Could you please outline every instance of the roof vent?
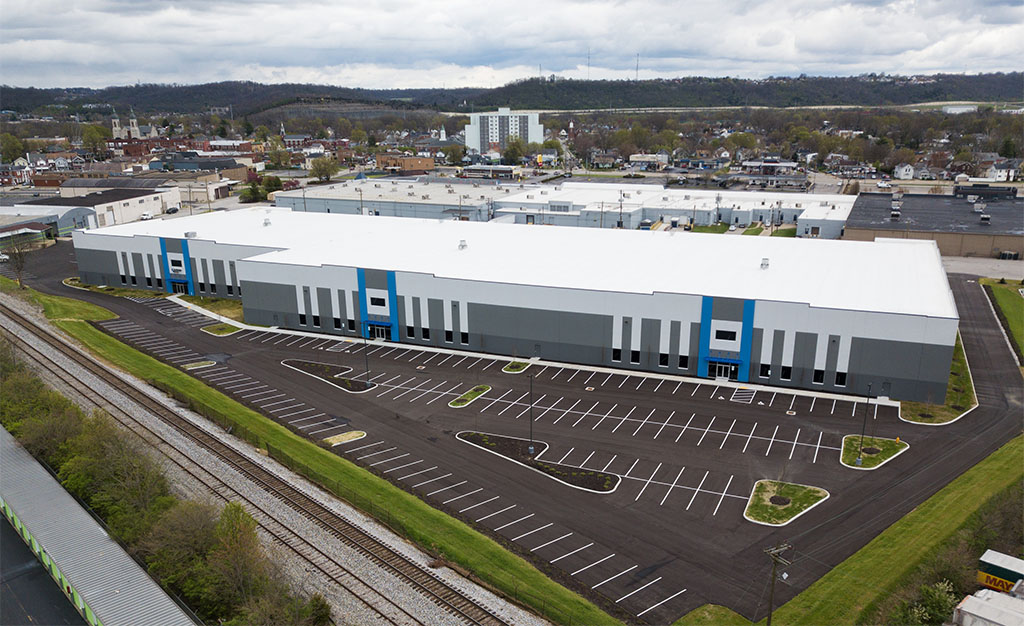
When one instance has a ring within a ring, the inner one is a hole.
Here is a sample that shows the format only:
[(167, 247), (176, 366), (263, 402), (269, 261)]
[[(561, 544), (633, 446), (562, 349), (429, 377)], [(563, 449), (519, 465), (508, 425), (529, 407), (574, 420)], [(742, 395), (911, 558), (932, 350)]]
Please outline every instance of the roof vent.
[(197, 234), (195, 231), (188, 231), (184, 233), (185, 238), (192, 239), (190, 238), (195, 238)]
[(271, 225), (271, 221), (269, 218), (265, 218), (263, 221), (263, 226), (266, 227), (270, 226)]
[(463, 239), (459, 241), (459, 247), (458, 245), (459, 250), (464, 250), (467, 246), (467, 241)]
[(981, 214), (980, 216), (980, 220), (981, 224), (990, 224), (990, 222), (991, 218), (989, 214)]
[(901, 212), (898, 208), (894, 208), (891, 212), (890, 215), (890, 219), (894, 221), (898, 221), (899, 220), (901, 216)]
[(973, 211), (979, 213), (984, 213), (987, 208), (987, 203), (978, 202), (974, 204)]
[(765, 257), (761, 259), (760, 269), (765, 270), (769, 268), (769, 258)]

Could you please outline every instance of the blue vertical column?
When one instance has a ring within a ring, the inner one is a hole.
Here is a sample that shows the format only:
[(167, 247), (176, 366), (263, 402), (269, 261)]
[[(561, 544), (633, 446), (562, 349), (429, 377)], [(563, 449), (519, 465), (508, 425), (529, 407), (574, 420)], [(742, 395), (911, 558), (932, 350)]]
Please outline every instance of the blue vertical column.
[(697, 375), (701, 377), (706, 377), (710, 342), (710, 335), (712, 319), (713, 303), (713, 297), (703, 295), (702, 300), (698, 355), (698, 366)]
[(387, 276), (388, 296), (391, 338), (391, 340), (396, 342), (400, 341), (398, 300), (397, 295), (396, 276), (394, 271), (388, 271)]
[(741, 382), (749, 382), (751, 361), (752, 336), (755, 305), (755, 300), (745, 300), (743, 309), (742, 329), (740, 351), (740, 359), (741, 363), (739, 368), (738, 379)]
[(181, 246), (186, 277), (188, 295), (195, 296), (195, 289), (188, 245), (188, 241), (184, 239), (181, 242)]
[(162, 236), (159, 240), (161, 255), (163, 283), (164, 287), (166, 293), (172, 293), (173, 291), (170, 279), (169, 263), (167, 255), (167, 250), (166, 241)]
[(357, 280), (359, 301), (360, 317), (360, 335), (368, 339), (370, 335), (368, 320), (365, 270), (362, 268), (357, 268)]

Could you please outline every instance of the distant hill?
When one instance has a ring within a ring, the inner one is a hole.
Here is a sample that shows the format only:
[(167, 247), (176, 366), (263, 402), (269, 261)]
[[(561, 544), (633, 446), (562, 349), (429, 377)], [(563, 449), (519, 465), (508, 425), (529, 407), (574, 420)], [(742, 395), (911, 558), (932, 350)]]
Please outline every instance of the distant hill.
[(71, 88), (41, 89), (0, 86), (0, 107), (26, 113), (48, 105), (61, 104), (73, 110), (92, 104), (111, 104), (123, 111), (133, 106), (138, 113), (201, 113), (213, 107), (231, 107), (236, 118), (292, 103), (342, 102), (367, 103), (402, 109), (430, 108), (461, 111), (507, 106), (529, 109), (743, 106), (765, 106), (784, 107), (844, 105), (882, 106), (934, 101), (1020, 101), (1024, 90), (1024, 72), (968, 75), (948, 74), (911, 77), (868, 75), (853, 77), (788, 77), (753, 80), (745, 79), (692, 77), (636, 81), (594, 81), (563, 79), (557, 77), (525, 79), (492, 89), (403, 89), (375, 90), (304, 84), (265, 84), (237, 81), (190, 85), (142, 85), (110, 87), (102, 89)]

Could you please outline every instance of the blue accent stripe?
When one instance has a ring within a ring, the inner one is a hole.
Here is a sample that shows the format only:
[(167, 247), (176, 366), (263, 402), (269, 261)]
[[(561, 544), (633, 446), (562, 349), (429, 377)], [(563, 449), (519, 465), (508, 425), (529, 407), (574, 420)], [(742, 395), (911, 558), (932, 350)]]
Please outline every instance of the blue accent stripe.
[(710, 334), (712, 321), (713, 301), (713, 297), (707, 296), (702, 296), (702, 303), (698, 355), (698, 366), (697, 375), (701, 377), (707, 377), (707, 368), (710, 340)]
[(357, 277), (360, 315), (360, 332), (363, 337), (369, 338), (370, 334), (368, 321), (367, 306), (367, 300), (365, 274), (365, 270), (361, 268), (357, 268)]
[(387, 278), (389, 311), (391, 326), (391, 340), (396, 342), (400, 341), (399, 326), (399, 319), (398, 302), (396, 282), (396, 276), (394, 271), (387, 271)]
[(738, 380), (741, 382), (749, 382), (751, 363), (752, 335), (755, 306), (755, 300), (745, 300), (743, 309), (742, 332), (741, 337), (740, 356), (741, 362), (738, 374)]
[(169, 263), (167, 253), (166, 241), (162, 236), (159, 240), (162, 264), (162, 272), (165, 291), (168, 293), (172, 293), (172, 285), (170, 279)]
[(186, 276), (188, 295), (195, 296), (195, 288), (194, 284), (188, 245), (187, 239), (181, 240), (181, 245), (183, 257), (183, 262)]

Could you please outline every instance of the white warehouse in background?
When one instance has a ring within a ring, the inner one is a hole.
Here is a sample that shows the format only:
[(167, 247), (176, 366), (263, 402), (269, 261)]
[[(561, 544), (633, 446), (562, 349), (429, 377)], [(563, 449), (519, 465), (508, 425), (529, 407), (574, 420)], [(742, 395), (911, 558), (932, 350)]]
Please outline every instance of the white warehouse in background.
[(510, 138), (516, 136), (520, 137), (524, 143), (542, 143), (544, 139), (544, 128), (539, 122), (539, 113), (512, 112), (510, 108), (499, 108), (496, 113), (474, 113), (470, 115), (470, 122), (465, 129), (465, 142), (467, 150), (482, 153), (492, 151), (501, 152), (505, 149)]

